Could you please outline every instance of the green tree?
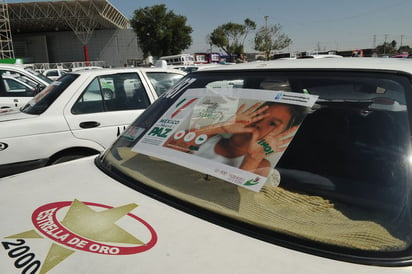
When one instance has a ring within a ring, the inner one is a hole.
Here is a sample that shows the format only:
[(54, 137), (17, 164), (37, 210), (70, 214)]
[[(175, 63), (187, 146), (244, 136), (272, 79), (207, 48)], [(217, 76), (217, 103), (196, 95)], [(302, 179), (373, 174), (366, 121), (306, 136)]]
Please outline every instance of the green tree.
[(393, 54), (397, 52), (397, 51), (396, 47), (397, 43), (394, 39), (392, 42), (388, 43), (389, 42), (385, 42), (381, 45), (378, 45), (376, 48), (377, 55), (378, 54), (382, 55)]
[(410, 46), (406, 45), (402, 46), (400, 46), (398, 50), (401, 54), (403, 52), (412, 53), (412, 48), (411, 50)]
[(156, 57), (179, 54), (184, 50), (190, 47), (192, 43), (191, 33), (193, 32), (193, 28), (186, 24), (187, 19), (183, 16), (177, 15), (172, 11), (168, 11), (164, 4), (156, 5), (135, 10), (133, 18), (129, 21), (139, 40), (139, 44), (145, 57), (152, 55)]
[(258, 29), (255, 36), (255, 49), (264, 53), (266, 60), (269, 60), (271, 52), (275, 50), (280, 50), (285, 48), (289, 46), (293, 41), (285, 34), (281, 32), (281, 25), (276, 24), (269, 27), (265, 26)]
[(244, 24), (240, 24), (231, 22), (218, 26), (213, 32), (208, 35), (209, 44), (216, 46), (222, 50), (230, 56), (235, 54), (239, 55), (244, 54), (244, 44), (249, 33), (251, 31), (256, 29), (256, 25), (255, 22), (247, 18), (245, 19)]

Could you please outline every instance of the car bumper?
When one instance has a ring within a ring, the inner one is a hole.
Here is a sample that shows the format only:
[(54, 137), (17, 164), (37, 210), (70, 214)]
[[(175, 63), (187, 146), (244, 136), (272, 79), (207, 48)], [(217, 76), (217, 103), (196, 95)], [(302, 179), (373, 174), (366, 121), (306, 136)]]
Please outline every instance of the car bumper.
[(8, 176), (27, 171), (38, 168), (43, 167), (47, 164), (48, 159), (38, 159), (36, 160), (35, 160), (20, 162), (8, 164), (0, 165), (0, 178), (3, 177)]

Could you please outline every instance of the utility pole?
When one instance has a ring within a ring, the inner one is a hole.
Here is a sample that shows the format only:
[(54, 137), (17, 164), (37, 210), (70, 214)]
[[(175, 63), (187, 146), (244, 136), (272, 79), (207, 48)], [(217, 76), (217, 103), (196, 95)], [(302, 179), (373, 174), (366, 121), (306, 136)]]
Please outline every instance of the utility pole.
[(385, 37), (384, 44), (383, 48), (384, 50), (383, 54), (385, 55), (386, 54), (387, 40), (388, 34), (385, 34), (384, 37)]
[(15, 58), (12, 40), (12, 38), (9, 19), (8, 8), (6, 0), (0, 0), (0, 59), (13, 59)]
[[(265, 44), (268, 45), (267, 41), (268, 37), (268, 25), (267, 23), (269, 16), (264, 16), (265, 22)], [(269, 60), (270, 53), (270, 49), (266, 49), (265, 52), (265, 57), (266, 61)]]

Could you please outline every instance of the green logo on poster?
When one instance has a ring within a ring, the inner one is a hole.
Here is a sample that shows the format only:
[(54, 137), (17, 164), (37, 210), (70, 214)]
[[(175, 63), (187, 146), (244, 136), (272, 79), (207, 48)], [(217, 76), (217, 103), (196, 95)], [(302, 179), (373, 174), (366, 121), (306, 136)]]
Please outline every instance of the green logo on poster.
[(252, 186), (258, 184), (260, 179), (259, 177), (254, 178), (256, 179), (251, 179), (247, 181), (245, 181), (247, 182), (243, 184), (246, 186)]

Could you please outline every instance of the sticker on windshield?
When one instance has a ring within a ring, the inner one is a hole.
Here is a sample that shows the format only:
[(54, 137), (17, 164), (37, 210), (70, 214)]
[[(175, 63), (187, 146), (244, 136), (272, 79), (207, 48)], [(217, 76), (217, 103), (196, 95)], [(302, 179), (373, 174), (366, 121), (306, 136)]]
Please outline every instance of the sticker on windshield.
[(223, 88), (217, 93), (210, 89), (192, 89), (185, 92), (175, 103), (136, 144), (133, 151), (160, 158), (219, 178), (254, 191), (259, 191), (291, 141), (301, 123), (318, 97), (309, 94), (263, 90), (243, 89), (227, 89)]
[(145, 129), (140, 127), (136, 127), (132, 125), (128, 128), (126, 130), (121, 136), (121, 138), (128, 139), (129, 141), (133, 141), (137, 139), (144, 131)]

